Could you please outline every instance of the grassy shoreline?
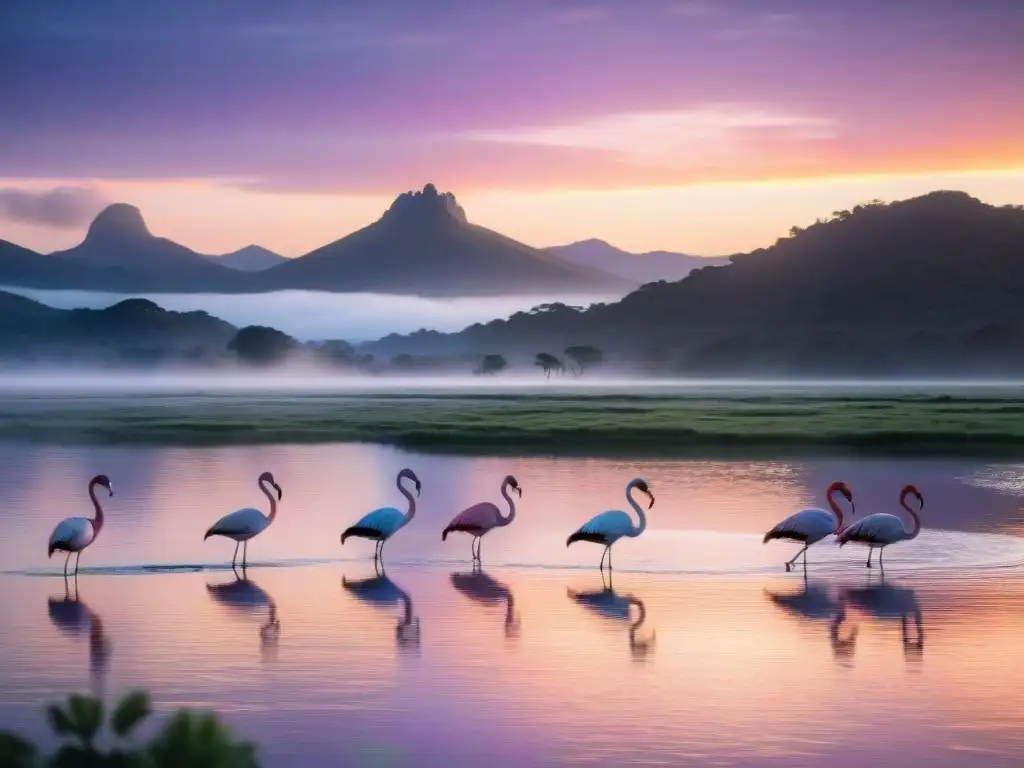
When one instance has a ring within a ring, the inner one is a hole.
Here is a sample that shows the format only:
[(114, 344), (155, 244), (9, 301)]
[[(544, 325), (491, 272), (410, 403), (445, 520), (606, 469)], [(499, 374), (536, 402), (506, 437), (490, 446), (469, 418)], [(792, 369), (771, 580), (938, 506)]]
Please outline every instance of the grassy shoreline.
[(1024, 455), (1024, 397), (762, 395), (720, 396), (588, 394), (319, 395), (96, 395), (6, 396), (0, 400), (0, 439), (62, 444), (153, 444), (183, 446), (349, 442), (369, 442), (430, 451), (489, 453), (625, 453), (680, 454), (853, 451), (870, 453), (947, 455)]

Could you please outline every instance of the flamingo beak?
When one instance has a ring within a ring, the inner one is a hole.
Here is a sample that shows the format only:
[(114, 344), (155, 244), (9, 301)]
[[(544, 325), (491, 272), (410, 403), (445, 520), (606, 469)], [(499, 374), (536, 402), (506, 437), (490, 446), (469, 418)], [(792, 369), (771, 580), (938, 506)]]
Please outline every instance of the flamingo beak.
[(418, 497), (421, 493), (421, 484), (418, 480), (416, 484), (416, 489), (417, 495)]
[(919, 493), (914, 494), (916, 495), (919, 501), (920, 507), (922, 509), (923, 509), (924, 503), (923, 496)]
[(279, 502), (283, 497), (283, 493), (282, 489), (279, 485), (275, 484), (275, 489), (277, 490), (278, 498)]
[(112, 483), (107, 486), (108, 487), (108, 491), (109, 497), (113, 497), (114, 493)]
[(517, 486), (516, 489), (520, 498), (521, 498), (523, 493), (522, 488)]
[(650, 500), (648, 508), (649, 509), (653, 508), (655, 501), (653, 495), (650, 495)]

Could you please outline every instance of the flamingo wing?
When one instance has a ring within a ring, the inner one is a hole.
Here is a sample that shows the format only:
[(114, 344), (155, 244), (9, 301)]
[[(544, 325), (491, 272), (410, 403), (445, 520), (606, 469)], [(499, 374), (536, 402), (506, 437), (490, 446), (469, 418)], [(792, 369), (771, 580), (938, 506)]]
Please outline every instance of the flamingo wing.
[(52, 533), (48, 543), (48, 555), (51, 556), (56, 549), (71, 552), (79, 551), (91, 543), (95, 535), (93, 523), (91, 519), (80, 517), (72, 517), (62, 521), (57, 525)]
[(845, 543), (855, 542), (876, 545), (884, 545), (902, 539), (905, 531), (903, 523), (901, 519), (893, 515), (885, 513), (876, 513), (863, 518), (845, 529), (836, 538), (841, 547)]
[(581, 526), (567, 541), (567, 546), (575, 541), (591, 541), (597, 543), (610, 544), (623, 536), (628, 535), (633, 529), (633, 521), (626, 512), (619, 510), (613, 510), (604, 512), (592, 518)]
[(351, 535), (360, 535), (372, 538), (388, 538), (405, 524), (405, 515), (395, 507), (383, 507), (368, 513), (342, 534), (344, 539)]
[(454, 517), (442, 533), (443, 541), (449, 532), (461, 531), (477, 535), (482, 535), (496, 526), (500, 520), (500, 513), (496, 505), (490, 502), (483, 502), (474, 505), (464, 510)]
[(837, 519), (830, 513), (820, 509), (811, 508), (800, 511), (784, 519), (764, 535), (763, 543), (775, 539), (786, 539), (804, 542), (810, 544), (819, 541), (835, 531)]
[(204, 539), (214, 535), (220, 535), (240, 541), (248, 539), (258, 534), (269, 525), (269, 520), (262, 511), (255, 508), (243, 508), (224, 516), (207, 530)]

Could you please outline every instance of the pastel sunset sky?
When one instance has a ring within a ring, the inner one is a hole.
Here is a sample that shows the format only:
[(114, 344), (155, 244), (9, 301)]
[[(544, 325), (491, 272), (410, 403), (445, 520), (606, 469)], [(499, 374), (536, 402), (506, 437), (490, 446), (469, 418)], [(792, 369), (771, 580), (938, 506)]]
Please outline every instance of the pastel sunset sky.
[(0, 237), (46, 251), (78, 243), (90, 218), (107, 201), (139, 205), (153, 231), (205, 252), (223, 252), (254, 242), (294, 257), (374, 220), (398, 193), (431, 182), (456, 194), (471, 220), (540, 247), (597, 236), (629, 250), (669, 249), (711, 255), (767, 246), (790, 227), (872, 198), (897, 199), (941, 188), (962, 189), (992, 203), (1024, 203), (1024, 2), (1012, 0), (716, 0), (357, 0), (341, 1), (181, 0), (159, 4), (132, 0), (4, 0), (0, 13)]

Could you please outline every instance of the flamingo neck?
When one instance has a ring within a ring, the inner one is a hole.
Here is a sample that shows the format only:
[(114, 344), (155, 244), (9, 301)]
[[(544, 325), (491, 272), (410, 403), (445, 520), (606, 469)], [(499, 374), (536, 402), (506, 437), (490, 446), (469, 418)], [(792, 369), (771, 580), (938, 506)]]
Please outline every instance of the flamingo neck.
[(277, 513), (277, 500), (271, 490), (264, 484), (267, 481), (261, 480), (259, 484), (260, 490), (268, 497), (270, 504), (270, 511), (268, 517), (268, 524), (273, 522)]
[(403, 525), (409, 523), (413, 518), (416, 512), (416, 500), (412, 492), (402, 485), (402, 475), (399, 475), (396, 480), (396, 485), (399, 491), (407, 498), (409, 505), (408, 510), (405, 516)]
[(906, 501), (906, 494), (901, 495), (900, 504), (910, 515), (913, 521), (913, 526), (912, 530), (908, 531), (905, 530), (905, 539), (912, 539), (917, 537), (921, 528), (921, 521), (918, 514)]
[(832, 484), (827, 491), (827, 501), (833, 514), (836, 518), (836, 531), (842, 530), (843, 526), (843, 511), (834, 497), (840, 487), (836, 484)]
[(95, 511), (95, 517), (93, 521), (94, 536), (98, 534), (104, 523), (104, 514), (103, 509), (96, 495), (96, 488), (98, 484), (95, 480), (90, 483), (88, 492)]
[(510, 482), (506, 480), (502, 485), (501, 490), (501, 494), (508, 503), (509, 505), (509, 515), (501, 517), (500, 526), (506, 526), (514, 520), (516, 513), (516, 508), (515, 503), (508, 492)]
[(645, 512), (641, 505), (633, 498), (632, 493), (635, 486), (633, 482), (627, 485), (625, 494), (628, 502), (637, 514), (640, 523), (630, 532), (626, 535), (633, 537), (639, 536), (646, 529), (647, 523)]

